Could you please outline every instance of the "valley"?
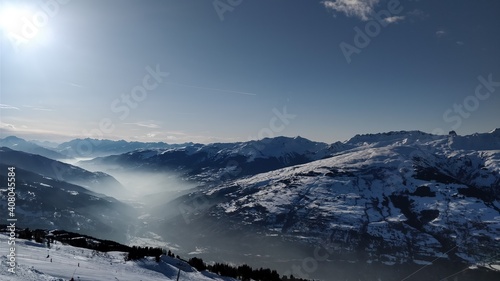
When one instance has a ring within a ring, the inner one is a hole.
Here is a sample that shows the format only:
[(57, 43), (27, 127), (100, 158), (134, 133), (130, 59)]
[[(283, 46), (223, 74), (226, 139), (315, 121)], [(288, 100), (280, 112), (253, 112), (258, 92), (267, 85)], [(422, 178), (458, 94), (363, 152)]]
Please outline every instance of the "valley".
[(199, 257), (205, 260), (276, 268), (280, 273), (302, 278), (328, 280), (334, 273), (342, 280), (405, 280), (416, 280), (429, 272), (441, 279), (456, 273), (466, 280), (472, 276), (494, 276), (500, 273), (500, 192), (500, 129), (491, 132), (466, 136), (439, 136), (416, 131), (405, 131), (356, 136), (345, 142), (330, 144), (313, 142), (306, 139), (281, 137), (241, 143), (190, 144), (153, 148), (148, 144), (126, 153), (103, 155), (71, 165), (40, 156), (5, 148), (0, 151), (3, 165), (16, 165), (19, 171), (18, 213), (23, 227), (76, 231), (132, 245), (157, 246), (172, 249), (186, 257)]

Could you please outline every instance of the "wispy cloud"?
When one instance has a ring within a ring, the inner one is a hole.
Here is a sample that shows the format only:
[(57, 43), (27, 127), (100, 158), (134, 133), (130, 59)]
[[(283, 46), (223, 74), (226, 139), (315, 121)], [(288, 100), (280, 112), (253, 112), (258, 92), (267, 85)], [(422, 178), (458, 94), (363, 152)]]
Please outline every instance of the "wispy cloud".
[(176, 85), (193, 88), (200, 89), (217, 91), (244, 95), (256, 96), (258, 94), (246, 92), (241, 91), (237, 91), (224, 89), (212, 88), (186, 84), (174, 82), (165, 82), (163, 83), (169, 84)]
[(3, 110), (7, 109), (20, 110), (18, 107), (13, 106), (5, 104), (0, 104), (0, 109), (4, 109)]
[(124, 124), (130, 125), (134, 125), (136, 126), (149, 128), (153, 129), (160, 128), (160, 126), (152, 122), (135, 122), (133, 123), (126, 123)]
[(456, 44), (460, 46), (463, 46), (465, 43), (462, 41), (457, 41)]
[(71, 86), (79, 88), (84, 88), (84, 86), (80, 84), (72, 82), (66, 81), (65, 81), (61, 82), (61, 83)]
[(34, 110), (41, 111), (52, 111), (52, 109), (46, 108), (40, 106), (24, 105), (23, 106), (23, 107)]
[(186, 136), (187, 134), (187, 133), (179, 131), (167, 131), (166, 133), (170, 135)]
[(328, 9), (332, 10), (336, 12), (344, 13), (346, 16), (350, 17), (354, 16), (364, 21), (370, 20), (370, 15), (374, 12), (374, 8), (381, 0), (335, 0), (333, 1), (323, 1), (322, 4)]
[(435, 35), (439, 38), (441, 38), (447, 35), (447, 31), (446, 31), (443, 29), (438, 29), (435, 33)]
[(388, 17), (384, 19), (385, 22), (390, 24), (392, 23), (396, 23), (405, 19), (405, 16), (391, 16), (393, 17)]
[(15, 130), (16, 128), (13, 124), (1, 122), (0, 120), (0, 128), (6, 128), (10, 129)]

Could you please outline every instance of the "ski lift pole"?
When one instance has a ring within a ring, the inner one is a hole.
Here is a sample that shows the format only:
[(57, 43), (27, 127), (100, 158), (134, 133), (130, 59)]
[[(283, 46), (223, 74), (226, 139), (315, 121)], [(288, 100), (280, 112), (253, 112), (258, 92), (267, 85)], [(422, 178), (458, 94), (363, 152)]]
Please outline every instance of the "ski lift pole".
[(177, 281), (179, 281), (179, 279), (181, 270), (180, 267), (178, 273), (177, 277)]

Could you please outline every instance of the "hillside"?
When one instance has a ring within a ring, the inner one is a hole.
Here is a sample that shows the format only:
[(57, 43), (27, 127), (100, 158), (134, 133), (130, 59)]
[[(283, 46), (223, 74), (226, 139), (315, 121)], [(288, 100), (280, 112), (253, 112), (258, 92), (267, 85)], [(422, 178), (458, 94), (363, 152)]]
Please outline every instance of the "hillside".
[(205, 271), (199, 272), (181, 260), (162, 255), (159, 264), (152, 258), (148, 258), (137, 261), (124, 261), (125, 252), (97, 252), (92, 250), (75, 247), (54, 242), (48, 250), (45, 244), (21, 239), (16, 240), (16, 253), (18, 266), (14, 275), (7, 271), (6, 256), (8, 252), (5, 234), (0, 234), (0, 248), (1, 254), (0, 279), (7, 281), (58, 281), (69, 280), (72, 276), (78, 281), (107, 281), (111, 280), (130, 281), (145, 280), (151, 281), (176, 280), (180, 268), (180, 280), (205, 281), (234, 281), (235, 279), (220, 276)]
[[(328, 270), (346, 262), (387, 266), (429, 265), (438, 258), (444, 271), (435, 273), (445, 277), (449, 269), (471, 266), (499, 269), (500, 259), (497, 255), (500, 250), (500, 136), (497, 130), (489, 133), (466, 136), (436, 136), (419, 132), (393, 132), (381, 134), (357, 136), (345, 143), (354, 147), (335, 153), (332, 157), (250, 176), (186, 195), (157, 209), (154, 215), (166, 219), (163, 229), (173, 224), (178, 232), (155, 230), (171, 240), (182, 244), (184, 239), (197, 240), (199, 245), (210, 245), (214, 248), (208, 251), (229, 251), (233, 259), (242, 259), (241, 251), (249, 255), (268, 254), (279, 260), (300, 257), (302, 249), (312, 254), (315, 245), (322, 245), (334, 252), (321, 268), (322, 272), (314, 272), (314, 277), (323, 278), (343, 268)], [(407, 271), (400, 269), (398, 274), (401, 279)], [(178, 237), (182, 232), (189, 233), (182, 238)], [(164, 213), (177, 214), (165, 217)], [(266, 243), (254, 244), (263, 239)]]
[[(123, 242), (127, 240), (126, 231), (134, 221), (136, 212), (132, 207), (117, 200), (99, 193), (93, 192), (83, 187), (43, 176), (20, 168), (16, 168), (16, 201), (15, 212), (19, 227), (42, 228), (60, 228), (83, 233), (96, 235)], [(3, 210), (7, 210), (7, 187), (0, 189), (0, 206)], [(0, 175), (0, 182), (7, 182), (7, 177)], [(0, 164), (0, 169), (7, 170), (8, 165)]]
[(10, 149), (5, 147), (0, 147), (0, 164), (11, 166), (28, 171), (53, 179), (79, 185), (98, 193), (103, 193), (112, 196), (119, 195), (123, 190), (123, 186), (114, 178), (106, 173), (98, 172), (91, 172), (81, 168), (45, 157), (38, 155)]

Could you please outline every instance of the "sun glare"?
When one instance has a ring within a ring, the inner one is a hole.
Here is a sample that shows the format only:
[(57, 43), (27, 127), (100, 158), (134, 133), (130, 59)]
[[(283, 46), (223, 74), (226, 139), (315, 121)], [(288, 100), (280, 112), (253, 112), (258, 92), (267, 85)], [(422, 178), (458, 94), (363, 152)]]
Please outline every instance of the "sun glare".
[(15, 49), (16, 49), (36, 40), (38, 45), (47, 45), (50, 40), (51, 31), (48, 25), (51, 17), (46, 11), (39, 7), (23, 5), (17, 5), (11, 3), (0, 6), (0, 32), (4, 34), (2, 35), (10, 40)]
[(4, 33), (8, 33), (21, 34), (23, 31), (23, 27), (30, 19), (30, 10), (26, 8), (22, 7), (9, 6), (5, 6), (0, 8), (0, 27)]

